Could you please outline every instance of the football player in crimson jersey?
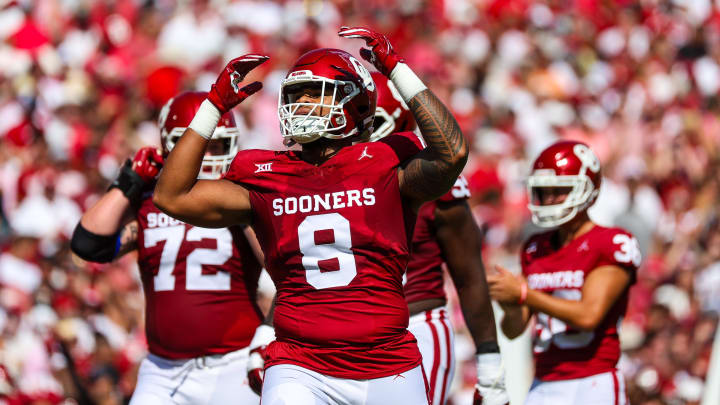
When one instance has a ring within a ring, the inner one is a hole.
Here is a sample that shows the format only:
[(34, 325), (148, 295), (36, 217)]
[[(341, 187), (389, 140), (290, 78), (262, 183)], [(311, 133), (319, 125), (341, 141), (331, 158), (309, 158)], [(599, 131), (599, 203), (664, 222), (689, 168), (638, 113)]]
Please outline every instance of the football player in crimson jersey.
[[(505, 388), (492, 307), (488, 295), (481, 253), (481, 233), (471, 214), (467, 201), (470, 196), (466, 180), (460, 176), (451, 190), (437, 200), (424, 204), (419, 211), (412, 241), (412, 255), (409, 262), (404, 285), (404, 290), (410, 313), (409, 329), (418, 341), (418, 346), (423, 357), (423, 366), (429, 386), (429, 396), (433, 405), (444, 404), (454, 375), (454, 336), (451, 323), (445, 309), (446, 297), (444, 289), (442, 263), (446, 264), (458, 293), (462, 310), (477, 349), (478, 379), (478, 389), (482, 398), (481, 405), (506, 405), (509, 401)], [(373, 132), (369, 140), (377, 141), (395, 132), (412, 131), (415, 127), (413, 116), (392, 83), (379, 72), (371, 72), (377, 88), (378, 99)]]
[(468, 146), (453, 116), (394, 51), (386, 37), (363, 27), (341, 29), (339, 36), (363, 39), (371, 49), (361, 49), (361, 56), (391, 79), (414, 115), (428, 148), (422, 149), (414, 135), (392, 135), (376, 143), (352, 143), (371, 134), (376, 103), (375, 83), (366, 68), (347, 52), (334, 49), (316, 49), (301, 56), (281, 83), (279, 102), (280, 128), (286, 140), (301, 144), (301, 151), (239, 151), (224, 179), (213, 181), (196, 180), (202, 157), (219, 117), (262, 87), (259, 81), (239, 87), (247, 72), (269, 59), (264, 56), (248, 55), (232, 60), (221, 74), (188, 129), (168, 157), (153, 199), (168, 214), (205, 227), (251, 222), (266, 256), (266, 266), (277, 288), (273, 323), (277, 340), (268, 345), (262, 404), (428, 404), (416, 339), (408, 331), (408, 309), (402, 292), (402, 277), (408, 262), (414, 218), (421, 204), (440, 197), (451, 188), (467, 160)]
[(618, 334), (619, 325), (628, 303), (628, 291), (641, 260), (637, 239), (623, 229), (602, 227), (590, 221), (587, 211), (598, 195), (601, 179), (600, 162), (587, 145), (572, 141), (561, 141), (545, 149), (535, 161), (528, 181), (529, 203), (533, 221), (540, 226), (554, 229), (532, 236), (525, 244), (521, 253), (522, 276), (515, 276), (497, 265), (497, 274), (489, 275), (490, 296), (502, 304), (506, 312), (501, 324), (503, 332), (511, 339), (521, 334), (532, 317), (536, 319), (534, 341), (536, 376), (525, 404), (627, 404), (623, 378), (615, 370), (620, 354)]
[[(243, 226), (210, 229), (186, 224), (163, 213), (152, 203), (152, 189), (164, 160), (207, 96), (206, 92), (185, 92), (168, 101), (160, 115), (162, 150), (146, 147), (139, 150), (132, 161), (128, 160), (106, 194), (84, 214), (73, 235), (71, 249), (83, 259), (96, 262), (108, 262), (132, 250), (137, 250), (138, 262), (146, 303), (145, 322), (149, 353), (140, 366), (137, 384), (130, 403), (134, 405), (154, 404), (259, 404), (259, 397), (251, 391), (244, 376), (251, 338), (262, 317), (256, 302), (257, 283), (261, 268), (262, 254), (251, 230)], [(232, 115), (228, 113), (221, 117), (207, 155), (202, 157), (198, 178), (218, 178), (229, 166), (238, 148), (238, 130)]]

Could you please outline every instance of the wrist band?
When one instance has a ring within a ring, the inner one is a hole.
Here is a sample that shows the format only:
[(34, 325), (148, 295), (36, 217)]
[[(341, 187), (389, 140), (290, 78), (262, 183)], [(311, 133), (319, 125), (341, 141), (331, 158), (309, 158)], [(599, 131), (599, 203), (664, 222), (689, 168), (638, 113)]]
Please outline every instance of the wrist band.
[(497, 374), (497, 370), (501, 369), (502, 363), (502, 359), (500, 353), (487, 353), (483, 354), (479, 354), (476, 356), (478, 377)]
[(520, 292), (520, 296), (518, 300), (518, 304), (520, 305), (524, 304), (527, 298), (528, 291), (528, 287), (527, 282), (523, 282), (520, 287), (521, 291)]
[(491, 353), (499, 353), (499, 347), (496, 341), (485, 341), (487, 342), (482, 342), (477, 345), (476, 352), (477, 355)]
[(188, 126), (199, 135), (206, 139), (211, 139), (218, 122), (221, 116), (220, 112), (210, 101), (206, 99), (201, 104), (192, 121)]
[(427, 87), (408, 66), (406, 63), (398, 63), (390, 74), (390, 79), (397, 89), (403, 99), (406, 103), (419, 93), (427, 88)]

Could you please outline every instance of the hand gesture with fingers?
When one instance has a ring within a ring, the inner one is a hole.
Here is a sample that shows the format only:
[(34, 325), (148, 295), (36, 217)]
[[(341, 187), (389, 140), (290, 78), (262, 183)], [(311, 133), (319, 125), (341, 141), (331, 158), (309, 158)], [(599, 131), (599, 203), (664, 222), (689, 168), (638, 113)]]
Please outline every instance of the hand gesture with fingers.
[(220, 74), (208, 94), (208, 100), (223, 114), (242, 102), (242, 101), (262, 88), (262, 83), (257, 81), (240, 88), (240, 84), (248, 73), (255, 68), (269, 59), (268, 56), (252, 54), (248, 54), (234, 59), (229, 62)]
[(139, 149), (132, 161), (132, 170), (137, 173), (144, 183), (149, 183), (155, 179), (163, 165), (164, 161), (161, 150), (154, 147), (144, 147)]
[(501, 266), (495, 264), (494, 268), (495, 270), (494, 274), (488, 274), (487, 279), (490, 297), (502, 304), (522, 304), (527, 294), (527, 281), (521, 276), (517, 276)]
[(341, 27), (338, 35), (345, 38), (354, 38), (363, 39), (371, 49), (361, 48), (360, 53), (361, 57), (371, 63), (382, 73), (388, 77), (399, 62), (404, 62), (394, 50), (387, 37), (368, 28), (364, 27)]
[(153, 147), (144, 147), (139, 149), (132, 160), (128, 158), (120, 169), (120, 172), (108, 189), (118, 188), (136, 209), (140, 203), (143, 189), (155, 180), (164, 164), (164, 158), (160, 149)]

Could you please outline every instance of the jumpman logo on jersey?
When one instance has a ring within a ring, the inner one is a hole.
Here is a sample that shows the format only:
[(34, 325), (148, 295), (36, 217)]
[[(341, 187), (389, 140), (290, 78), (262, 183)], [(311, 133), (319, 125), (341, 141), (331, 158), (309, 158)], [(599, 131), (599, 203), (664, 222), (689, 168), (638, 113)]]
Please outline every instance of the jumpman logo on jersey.
[(363, 151), (358, 160), (360, 160), (365, 157), (370, 158), (374, 157), (366, 152), (368, 147), (366, 146)]
[(589, 251), (589, 247), (588, 242), (586, 239), (580, 246), (577, 251), (580, 252), (585, 251)]
[(267, 162), (269, 163), (260, 163), (262, 164), (255, 163), (257, 169), (255, 172), (255, 173), (266, 172), (270, 172), (272, 171), (271, 164), (272, 166), (272, 162)]

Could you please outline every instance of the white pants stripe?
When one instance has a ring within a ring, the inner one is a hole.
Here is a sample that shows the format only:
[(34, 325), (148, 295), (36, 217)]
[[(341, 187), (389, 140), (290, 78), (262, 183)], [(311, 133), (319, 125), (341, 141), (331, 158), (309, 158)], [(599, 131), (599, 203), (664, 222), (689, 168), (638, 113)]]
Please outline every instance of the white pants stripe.
[(525, 401), (525, 405), (628, 405), (625, 389), (624, 377), (616, 371), (599, 374), (583, 378), (557, 381), (534, 381)]
[(423, 367), (429, 387), (428, 394), (432, 405), (444, 405), (446, 401), (454, 375), (455, 360), (454, 351), (454, 336), (451, 324), (444, 307), (440, 307), (411, 316), (408, 329), (417, 338), (418, 346), (423, 358)]

